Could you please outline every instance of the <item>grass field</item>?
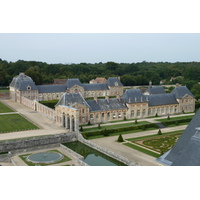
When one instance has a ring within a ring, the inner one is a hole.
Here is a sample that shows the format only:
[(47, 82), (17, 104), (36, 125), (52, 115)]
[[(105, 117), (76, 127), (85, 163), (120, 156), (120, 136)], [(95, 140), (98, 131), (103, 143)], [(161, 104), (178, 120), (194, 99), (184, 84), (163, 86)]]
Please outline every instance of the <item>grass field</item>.
[(22, 115), (16, 114), (6, 114), (4, 115), (0, 115), (0, 133), (10, 132), (21, 131), (28, 130), (39, 129), (39, 128), (21, 116)]
[[(92, 139), (96, 139), (105, 137), (114, 136), (118, 136), (120, 133), (122, 135), (134, 133), (142, 132), (145, 130), (139, 129), (135, 130), (125, 131), (114, 133), (109, 133), (109, 136), (98, 135), (94, 136), (88, 136), (87, 138), (88, 140)], [(148, 131), (158, 129), (156, 128), (146, 128), (145, 131)]]
[(58, 102), (58, 100), (49, 100), (47, 101), (42, 101), (38, 102), (50, 108), (55, 109), (55, 106)]
[(0, 93), (5, 93), (10, 91), (8, 89), (4, 90), (0, 89)]
[(14, 111), (2, 103), (0, 101), (0, 113), (14, 112), (16, 111)]
[(124, 143), (124, 145), (136, 150), (140, 151), (148, 155), (158, 158), (160, 155), (160, 154), (153, 152), (147, 149), (145, 149), (139, 146), (129, 143)]
[(134, 122), (130, 123), (118, 124), (115, 125), (101, 126), (102, 127), (99, 129), (97, 124), (97, 127), (85, 128), (84, 127), (82, 132), (96, 131), (94, 130), (99, 131), (106, 129), (108, 130), (111, 129), (116, 128), (120, 128), (134, 126), (146, 124), (150, 124), (150, 122), (144, 121), (140, 121), (142, 122), (138, 122), (136, 125)]
[(170, 117), (170, 119), (167, 119), (167, 117), (163, 119), (156, 119), (156, 121), (160, 121), (160, 122), (168, 120), (171, 121), (169, 120), (174, 120), (185, 119), (187, 118), (191, 119), (195, 116), (193, 115), (188, 115), (190, 116), (186, 116), (174, 117)]

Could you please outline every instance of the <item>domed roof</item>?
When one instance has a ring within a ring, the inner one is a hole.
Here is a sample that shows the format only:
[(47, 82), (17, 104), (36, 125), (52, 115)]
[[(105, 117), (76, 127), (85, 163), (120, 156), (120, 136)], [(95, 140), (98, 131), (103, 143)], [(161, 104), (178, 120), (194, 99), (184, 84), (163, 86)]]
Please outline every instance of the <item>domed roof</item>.
[(17, 76), (15, 76), (10, 84), (10, 87), (14, 87), (15, 89), (22, 90), (38, 90), (34, 82), (31, 77), (28, 76), (23, 73), (21, 73)]

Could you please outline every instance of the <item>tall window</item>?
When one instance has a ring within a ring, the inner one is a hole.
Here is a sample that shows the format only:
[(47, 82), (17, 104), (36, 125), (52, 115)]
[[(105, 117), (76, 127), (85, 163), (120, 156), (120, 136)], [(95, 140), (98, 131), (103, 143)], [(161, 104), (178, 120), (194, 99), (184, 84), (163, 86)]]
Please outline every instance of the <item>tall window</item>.
[(147, 110), (143, 109), (142, 116), (145, 116), (146, 111)]
[(134, 110), (132, 110), (131, 113), (131, 118), (134, 118)]

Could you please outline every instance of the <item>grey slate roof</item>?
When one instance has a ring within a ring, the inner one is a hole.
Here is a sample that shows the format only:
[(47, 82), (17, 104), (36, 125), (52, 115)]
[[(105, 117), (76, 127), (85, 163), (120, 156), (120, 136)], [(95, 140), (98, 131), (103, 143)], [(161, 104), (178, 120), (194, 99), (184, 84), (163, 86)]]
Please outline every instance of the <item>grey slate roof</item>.
[(127, 107), (123, 101), (120, 101), (116, 98), (110, 98), (108, 102), (106, 99), (98, 99), (97, 103), (95, 100), (87, 100), (87, 102), (90, 107), (90, 112), (95, 111), (105, 111), (114, 110), (123, 109), (127, 109)]
[(174, 88), (171, 93), (175, 94), (176, 98), (178, 99), (182, 99), (185, 95), (189, 95), (193, 97), (194, 97), (194, 96), (186, 86), (180, 86), (175, 88)]
[(108, 90), (108, 87), (106, 83), (94, 83), (92, 84), (82, 84), (83, 88), (84, 86), (85, 91), (101, 90)]
[(23, 73), (21, 73), (17, 76), (15, 76), (10, 84), (10, 87), (13, 87), (21, 91), (23, 90), (27, 90), (27, 87), (30, 86), (31, 88), (31, 90), (37, 90), (37, 88), (34, 82), (31, 78), (31, 77), (28, 76)]
[(82, 85), (82, 84), (79, 79), (68, 79), (66, 83), (67, 88), (70, 88), (74, 86), (75, 85), (83, 86)]
[(123, 85), (120, 80), (116, 77), (109, 77), (107, 81), (107, 85), (110, 86), (115, 86), (116, 81), (118, 84), (118, 86), (123, 86)]
[(139, 89), (128, 89), (128, 91), (127, 89), (123, 95), (122, 96), (122, 100), (123, 98), (124, 102), (129, 103), (134, 103), (143, 102), (147, 102), (147, 97), (144, 95), (142, 93)]
[(178, 104), (177, 100), (176, 99), (174, 94), (159, 94), (155, 95), (146, 95), (146, 96), (148, 99), (148, 105), (151, 106), (165, 105), (170, 104)]
[(76, 103), (87, 106), (89, 105), (87, 103), (81, 94), (79, 93), (64, 93), (58, 102), (55, 106), (61, 105), (70, 106), (75, 103)]
[(164, 164), (168, 163), (169, 165), (176, 166), (200, 166), (200, 135), (195, 128), (200, 127), (200, 109), (199, 109), (196, 114), (190, 122), (189, 124), (177, 142), (171, 150), (156, 160)]
[(37, 86), (39, 93), (50, 93), (65, 92), (66, 90), (66, 85), (39, 85)]
[(152, 86), (154, 87), (150, 86), (146, 91), (147, 93), (148, 91), (150, 95), (157, 94), (165, 94), (166, 92), (162, 86)]

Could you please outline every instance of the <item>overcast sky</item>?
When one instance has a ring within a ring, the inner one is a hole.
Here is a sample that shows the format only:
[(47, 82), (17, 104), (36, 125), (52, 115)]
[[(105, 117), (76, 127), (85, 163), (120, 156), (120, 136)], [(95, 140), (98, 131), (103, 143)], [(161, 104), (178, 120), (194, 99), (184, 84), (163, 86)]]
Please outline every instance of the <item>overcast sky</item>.
[(0, 57), (1, 59), (14, 62), (20, 59), (30, 61), (30, 60), (39, 61), (50, 63), (78, 63), (82, 62), (93, 63), (113, 61), (118, 63), (122, 62), (127, 63), (147, 61), (152, 62), (178, 62), (200, 61), (200, 50), (199, 46), (200, 42), (200, 34), (196, 33), (156, 33), (109, 33), (75, 33), (77, 34), (69, 33), (8, 33), (0, 33)]

